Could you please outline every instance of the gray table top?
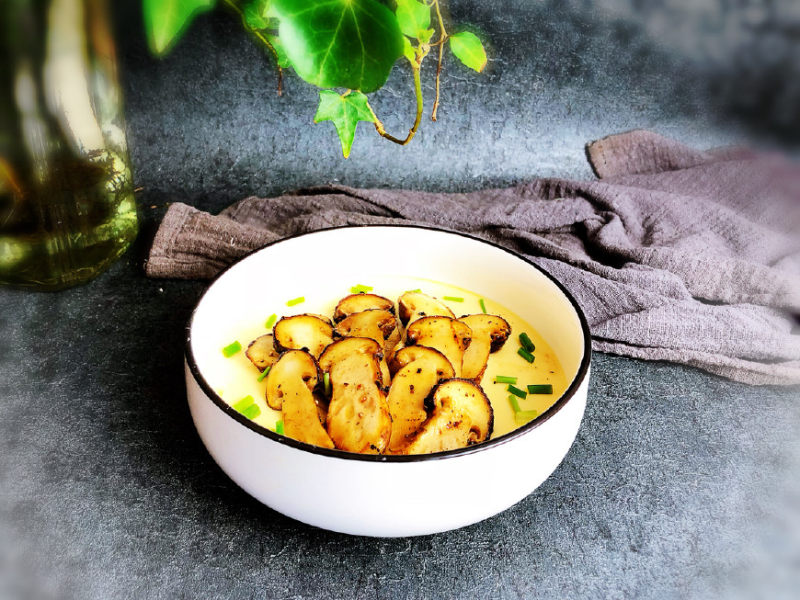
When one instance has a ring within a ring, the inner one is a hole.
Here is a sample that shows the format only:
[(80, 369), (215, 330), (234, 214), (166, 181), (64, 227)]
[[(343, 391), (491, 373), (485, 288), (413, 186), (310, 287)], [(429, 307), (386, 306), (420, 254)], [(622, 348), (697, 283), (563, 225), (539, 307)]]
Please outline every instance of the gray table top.
[[(402, 150), (380, 141), (363, 126), (350, 160), (343, 162), (329, 124), (309, 128), (315, 93), (291, 76), (283, 100), (273, 95), (273, 72), (227, 14), (204, 17), (173, 57), (156, 64), (145, 54), (136, 13), (121, 12), (120, 25), (137, 24), (121, 37), (129, 132), (144, 231), (133, 249), (107, 272), (85, 286), (50, 295), (0, 289), (0, 598), (9, 598), (639, 598), (792, 598), (800, 586), (800, 408), (798, 388), (742, 386), (686, 367), (594, 354), (587, 412), (574, 445), (558, 470), (529, 497), (497, 517), (453, 532), (410, 539), (374, 539), (343, 536), (302, 525), (259, 504), (234, 485), (211, 460), (194, 431), (185, 401), (182, 364), (183, 327), (205, 283), (148, 280), (141, 274), (141, 255), (167, 201), (183, 200), (212, 211), (247, 193), (269, 194), (298, 186), (337, 180), (348, 184), (471, 190), (541, 175), (591, 176), (581, 154), (584, 141), (620, 130), (646, 126), (702, 147), (750, 139), (791, 149), (798, 142), (797, 114), (775, 112), (767, 119), (754, 117), (753, 106), (725, 91), (743, 54), (762, 51), (744, 37), (719, 65), (679, 37), (698, 23), (732, 22), (745, 33), (759, 14), (738, 12), (721, 1), (676, 3), (688, 16), (657, 2), (644, 19), (626, 2), (452, 2), (452, 13), (483, 28), (493, 43), (491, 71), (483, 81), (453, 66), (447, 75), (440, 123), (426, 124), (417, 141)], [(380, 101), (393, 128), (403, 127), (405, 74), (396, 72)], [(798, 100), (796, 81), (776, 91), (778, 97)], [(718, 49), (732, 42), (721, 34), (716, 41)], [(750, 87), (766, 83), (751, 73)], [(756, 13), (771, 3), (754, 3)]]

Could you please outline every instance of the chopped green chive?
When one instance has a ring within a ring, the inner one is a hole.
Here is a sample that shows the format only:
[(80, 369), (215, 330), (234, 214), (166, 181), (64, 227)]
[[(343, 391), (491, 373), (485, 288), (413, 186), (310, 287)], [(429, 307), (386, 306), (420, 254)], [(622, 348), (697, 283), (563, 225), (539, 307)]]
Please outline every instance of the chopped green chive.
[(528, 410), (524, 411), (515, 411), (515, 420), (517, 424), (524, 424), (534, 419), (539, 415), (538, 411), (534, 410)]
[(480, 300), (479, 298), (479, 305), (483, 313), (485, 314), (488, 312), (485, 305), (484, 300), (482, 297)]
[(246, 408), (244, 410), (240, 411), (242, 415), (251, 420), (259, 416), (261, 412), (257, 404), (253, 403)]
[(284, 435), (284, 424), (283, 420), (277, 420), (275, 428), (275, 432), (280, 435)]
[(290, 307), (303, 303), (306, 299), (302, 296), (290, 300), (286, 302), (286, 305)]
[(510, 395), (509, 394), (508, 399), (515, 413), (519, 413), (521, 409), (517, 399), (515, 395)]
[(371, 292), (374, 288), (371, 286), (367, 286), (359, 284), (354, 286), (350, 288), (350, 290), (352, 294)]
[(269, 329), (273, 329), (272, 328), (275, 323), (277, 319), (277, 315), (276, 314), (272, 314), (267, 320), (265, 323), (265, 328)]
[(519, 336), (519, 340), (520, 344), (523, 348), (529, 352), (535, 351), (535, 346), (530, 338), (527, 333), (523, 332)]
[(261, 412), (259, 406), (254, 401), (252, 396), (248, 395), (243, 398), (232, 405), (235, 410), (247, 418), (251, 420), (259, 416)]
[(331, 392), (331, 388), (330, 375), (328, 372), (325, 372), (323, 376), (323, 382), (324, 392), (326, 396), (330, 396)]
[(494, 383), (515, 384), (517, 383), (517, 377), (497, 375), (494, 379)]
[(523, 399), (526, 398), (527, 394), (526, 392), (510, 384), (507, 387), (507, 391), (516, 396)]
[(251, 405), (254, 403), (254, 399), (251, 395), (247, 395), (232, 405), (233, 409), (241, 413)]
[(517, 351), (518, 354), (524, 358), (527, 362), (532, 363), (534, 362), (535, 358), (533, 354), (532, 354), (524, 348), (520, 347)]
[(551, 384), (535, 384), (533, 385), (528, 385), (527, 387), (528, 393), (533, 394), (553, 394), (553, 389)]
[(222, 350), (223, 355), (228, 358), (234, 355), (240, 351), (242, 347), (239, 341), (237, 340), (226, 346)]
[(421, 293), (421, 289), (417, 288), (419, 289), (409, 290), (408, 289), (408, 293)]
[(267, 376), (271, 369), (271, 366), (267, 366), (261, 373), (258, 377), (257, 380), (259, 382), (263, 381), (263, 379)]
[(448, 296), (443, 296), (443, 299), (447, 301), (456, 302), (464, 302), (464, 298), (462, 297)]

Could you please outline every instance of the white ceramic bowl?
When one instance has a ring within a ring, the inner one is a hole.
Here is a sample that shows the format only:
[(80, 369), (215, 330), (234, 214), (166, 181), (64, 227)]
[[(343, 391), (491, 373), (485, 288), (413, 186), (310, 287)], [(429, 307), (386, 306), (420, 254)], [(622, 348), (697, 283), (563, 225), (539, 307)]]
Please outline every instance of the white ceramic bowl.
[[(450, 530), (488, 518), (513, 505), (535, 490), (563, 460), (577, 433), (586, 405), (590, 356), (589, 328), (576, 302), (556, 280), (529, 261), (511, 251), (467, 235), (413, 226), (367, 226), (334, 228), (285, 239), (251, 253), (218, 276), (200, 299), (187, 328), (186, 376), (189, 407), (199, 435), (217, 464), (244, 490), (273, 509), (305, 523), (348, 534), (389, 537), (428, 534)], [(215, 392), (204, 377), (203, 357), (219, 350), (219, 329), (230, 331), (257, 305), (263, 318), (266, 307), (283, 306), (289, 297), (314, 294), (331, 286), (370, 281), (371, 276), (385, 275), (389, 264), (395, 274), (447, 282), (489, 297), (523, 318), (547, 340), (563, 366), (571, 385), (552, 407), (534, 421), (503, 436), (472, 447), (429, 455), (405, 456), (360, 455), (310, 446), (258, 426), (229, 407)]]

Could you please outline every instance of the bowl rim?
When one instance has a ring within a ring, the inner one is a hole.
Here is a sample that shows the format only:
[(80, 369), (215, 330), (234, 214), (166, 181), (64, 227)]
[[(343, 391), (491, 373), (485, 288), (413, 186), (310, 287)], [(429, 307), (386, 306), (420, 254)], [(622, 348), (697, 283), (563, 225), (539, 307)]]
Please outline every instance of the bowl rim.
[[(284, 237), (266, 244), (249, 252), (220, 271), (209, 283), (197, 301), (185, 328), (185, 359), (192, 376), (206, 396), (225, 414), (252, 431), (270, 440), (302, 451), (327, 457), (373, 463), (395, 463), (422, 462), (454, 458), (488, 450), (492, 448), (512, 441), (536, 429), (555, 415), (572, 399), (586, 377), (591, 360), (591, 335), (586, 317), (572, 294), (550, 273), (521, 254), (488, 240), (459, 231), (424, 225), (394, 223), (390, 224), (362, 224), (335, 226)], [(427, 454), (406, 455), (360, 454), (337, 449), (329, 449), (309, 444), (281, 435), (246, 418), (220, 397), (201, 373), (193, 354), (191, 340), (192, 327), (196, 314), (206, 295), (217, 282), (231, 269), (252, 256), (274, 245), (293, 239), (339, 230), (364, 228), (390, 228), (417, 229), (458, 236), (499, 249), (521, 260), (538, 271), (555, 284), (570, 303), (579, 320), (584, 340), (584, 354), (577, 372), (571, 383), (561, 397), (543, 413), (532, 421), (497, 438), (463, 448)]]

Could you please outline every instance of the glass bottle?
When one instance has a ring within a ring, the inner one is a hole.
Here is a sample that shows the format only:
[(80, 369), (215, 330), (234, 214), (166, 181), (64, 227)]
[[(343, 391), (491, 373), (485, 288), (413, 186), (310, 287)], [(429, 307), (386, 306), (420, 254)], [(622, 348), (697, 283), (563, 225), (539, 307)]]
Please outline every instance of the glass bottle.
[(0, 284), (46, 289), (59, 289), (88, 281), (117, 259), (137, 235), (137, 219), (122, 112), (121, 91), (117, 79), (115, 49), (106, 0), (0, 0), (0, 203)]

